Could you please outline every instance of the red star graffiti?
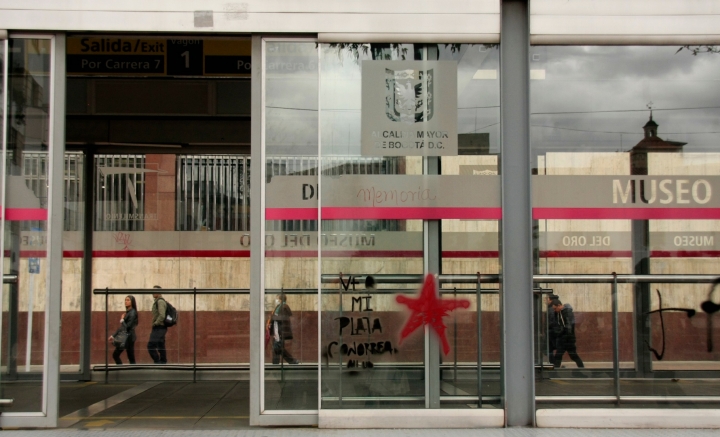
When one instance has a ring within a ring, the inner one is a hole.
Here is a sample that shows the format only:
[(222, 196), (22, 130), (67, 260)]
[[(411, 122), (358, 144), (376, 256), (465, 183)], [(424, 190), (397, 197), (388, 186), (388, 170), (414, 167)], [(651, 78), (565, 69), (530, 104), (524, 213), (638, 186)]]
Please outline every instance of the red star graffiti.
[(441, 340), (444, 354), (446, 355), (450, 352), (450, 347), (445, 334), (446, 328), (443, 322), (443, 318), (448, 315), (448, 311), (452, 311), (458, 308), (468, 308), (471, 303), (467, 300), (461, 299), (445, 300), (439, 299), (433, 276), (429, 273), (426, 277), (418, 298), (411, 298), (406, 296), (400, 295), (396, 297), (396, 301), (407, 306), (412, 312), (401, 332), (399, 344), (418, 328), (425, 325), (429, 325), (434, 330)]

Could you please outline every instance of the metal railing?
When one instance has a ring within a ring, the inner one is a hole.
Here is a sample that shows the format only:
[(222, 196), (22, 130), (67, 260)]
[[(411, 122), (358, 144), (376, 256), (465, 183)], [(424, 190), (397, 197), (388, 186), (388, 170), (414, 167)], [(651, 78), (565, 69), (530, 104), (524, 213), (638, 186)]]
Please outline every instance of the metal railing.
[[(162, 295), (193, 295), (193, 365), (141, 365), (109, 366), (109, 342), (105, 341), (105, 366), (93, 366), (93, 371), (105, 371), (105, 380), (107, 384), (110, 371), (121, 371), (135, 369), (187, 370), (193, 372), (193, 383), (197, 380), (197, 370), (229, 371), (236, 370), (247, 370), (249, 366), (233, 365), (197, 365), (197, 295), (238, 295), (249, 294), (249, 289), (176, 289), (162, 288)], [(493, 282), (492, 277), (488, 278), (479, 275), (439, 275), (441, 284), (476, 284), (475, 289), (440, 289), (439, 293), (444, 295), (473, 294), (477, 296), (477, 307), (478, 363), (482, 363), (482, 325), (481, 321), (482, 303), (480, 296), (484, 294), (499, 294), (499, 289), (483, 289), (480, 284)], [(457, 365), (457, 340), (455, 336), (454, 343), (455, 358), (453, 364), (441, 367), (447, 369), (453, 368), (453, 376), (457, 376), (459, 367), (477, 369), (478, 396), (443, 396), (442, 400), (466, 401), (471, 400), (485, 402), (499, 402), (499, 396), (482, 396), (482, 367), (499, 369), (499, 365), (487, 365), (469, 366)], [(105, 295), (105, 340), (109, 337), (109, 307), (108, 297), (112, 295), (147, 295), (158, 293), (157, 289), (104, 289), (93, 289), (93, 295)], [(423, 275), (376, 275), (378, 283), (409, 284), (422, 283)], [(265, 289), (265, 293), (304, 294), (317, 294), (319, 289)], [(415, 290), (401, 289), (362, 289), (363, 294), (397, 294)], [(351, 284), (358, 284), (359, 277), (366, 285), (368, 274), (358, 276), (350, 276)], [(334, 289), (322, 289), (323, 293), (339, 294), (342, 300), (343, 288)], [(283, 361), (281, 360), (280, 369), (282, 377), (284, 370)], [(326, 281), (323, 274), (323, 283), (336, 283), (331, 280)], [(391, 364), (398, 367), (409, 367), (401, 364)], [(549, 294), (553, 290), (538, 290)], [(415, 397), (401, 397), (405, 400)], [(414, 400), (424, 399), (422, 396)]]
[[(571, 284), (575, 283), (596, 284), (609, 284), (612, 302), (613, 396), (536, 396), (536, 402), (616, 402), (646, 402), (650, 401), (671, 402), (720, 402), (719, 396), (620, 396), (619, 340), (618, 325), (619, 314), (618, 303), (618, 284), (658, 283), (675, 284), (714, 284), (718, 279), (718, 275), (633, 275), (612, 273), (595, 275), (533, 275), (533, 284)], [(495, 398), (482, 395), (482, 369), (487, 366), (482, 365), (482, 305), (481, 294), (500, 294), (500, 289), (482, 288), (482, 284), (498, 284), (501, 280), (501, 275), (462, 274), (458, 275), (436, 275), (439, 285), (474, 284), (475, 288), (440, 288), (439, 294), (476, 294), (477, 327), (478, 349), (477, 366), (469, 366), (477, 369), (478, 395), (462, 397), (474, 401)], [(321, 284), (335, 284), (342, 285), (337, 289), (321, 289), (322, 293), (338, 293), (342, 299), (343, 291), (350, 292), (349, 287), (353, 287), (352, 291), (373, 294), (395, 294), (409, 291), (405, 289), (376, 289), (377, 284), (417, 284), (422, 283), (424, 276), (420, 274), (386, 274), (376, 275), (322, 274)], [(163, 294), (193, 295), (193, 366), (184, 365), (136, 366), (108, 367), (108, 344), (106, 343), (106, 366), (95, 366), (92, 370), (104, 370), (106, 381), (110, 370), (124, 370), (134, 368), (146, 368), (176, 370), (192, 370), (194, 382), (198, 370), (236, 370), (244, 368), (235, 365), (221, 366), (198, 366), (197, 361), (197, 352), (196, 347), (197, 295), (240, 294), (250, 294), (248, 289), (162, 289)], [(108, 336), (108, 296), (124, 294), (151, 294), (158, 291), (151, 289), (105, 289), (92, 290), (95, 295), (105, 295), (106, 329), (106, 339)], [(319, 289), (266, 289), (265, 293), (306, 294), (317, 294)], [(534, 288), (533, 293), (537, 296), (553, 293), (551, 288)], [(536, 363), (536, 367), (542, 372), (546, 363)], [(457, 359), (455, 359), (454, 368), (457, 375)], [(364, 286), (359, 290), (354, 289), (358, 285)]]
[(618, 295), (618, 284), (661, 283), (670, 284), (708, 284), (715, 283), (718, 279), (718, 275), (703, 275), (681, 274), (674, 275), (652, 274), (643, 275), (627, 274), (618, 274), (614, 272), (608, 275), (574, 275), (570, 274), (560, 275), (534, 275), (533, 280), (535, 284), (589, 283), (598, 284), (611, 284), (610, 290), (612, 303), (613, 365), (613, 396), (590, 396), (586, 397), (548, 396), (536, 396), (536, 402), (573, 402), (577, 401), (590, 402), (614, 402), (619, 405), (621, 401), (632, 402), (646, 402), (650, 401), (673, 402), (715, 402), (720, 401), (720, 396), (620, 396), (619, 341), (619, 332), (618, 323), (619, 315), (617, 293)]
[[(109, 346), (109, 342), (105, 340), (105, 365), (101, 367), (97, 366), (92, 367), (94, 371), (100, 370), (104, 370), (105, 374), (105, 381), (107, 384), (109, 371), (116, 371), (130, 369), (145, 369), (150, 368), (168, 370), (193, 370), (193, 382), (197, 381), (197, 371), (202, 368), (208, 368), (208, 366), (198, 366), (197, 361), (197, 295), (234, 295), (249, 294), (249, 289), (172, 289), (162, 288), (162, 294), (183, 295), (193, 295), (193, 362), (191, 366), (179, 364), (175, 365), (154, 365), (150, 366), (140, 365), (119, 366), (110, 368), (108, 360)], [(102, 289), (93, 289), (93, 295), (105, 295), (105, 339), (109, 338), (109, 333), (108, 322), (109, 318), (108, 297), (111, 295), (123, 295), (127, 294), (140, 295), (150, 295), (158, 293), (158, 289), (113, 289), (106, 288)], [(246, 366), (211, 366), (210, 370), (242, 370)]]

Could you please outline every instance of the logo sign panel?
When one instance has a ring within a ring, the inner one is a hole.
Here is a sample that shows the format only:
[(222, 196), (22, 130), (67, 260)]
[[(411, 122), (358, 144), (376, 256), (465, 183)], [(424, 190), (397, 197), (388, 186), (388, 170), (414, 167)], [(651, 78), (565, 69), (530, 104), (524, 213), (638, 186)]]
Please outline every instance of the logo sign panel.
[(361, 133), (362, 155), (367, 156), (452, 156), (458, 154), (457, 115), (457, 63), (453, 61), (363, 61), (362, 66), (362, 124)]

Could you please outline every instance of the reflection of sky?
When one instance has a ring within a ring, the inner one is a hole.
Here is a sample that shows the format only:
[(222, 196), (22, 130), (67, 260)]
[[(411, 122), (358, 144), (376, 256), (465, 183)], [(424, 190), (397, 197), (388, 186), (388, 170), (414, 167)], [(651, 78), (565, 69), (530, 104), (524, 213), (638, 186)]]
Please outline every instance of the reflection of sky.
[(643, 125), (648, 121), (649, 111), (647, 105), (654, 107), (653, 118), (658, 125), (658, 136), (664, 139), (687, 142), (684, 151), (717, 151), (720, 146), (720, 54), (699, 54), (695, 57), (687, 50), (678, 51), (679, 46), (657, 47), (532, 47), (531, 69), (545, 69), (545, 80), (531, 80), (531, 144), (535, 152), (541, 154), (547, 151), (627, 151), (643, 138)]
[(30, 151), (45, 150), (48, 146), (49, 124), (48, 110), (51, 96), (50, 89), (50, 40), (32, 39), (10, 39), (9, 44), (9, 66), (8, 89), (16, 91), (9, 94), (10, 100), (8, 104), (10, 129), (17, 131), (19, 135), (12, 135), (8, 142), (8, 149), (21, 148)]
[(314, 42), (278, 42), (267, 44), (266, 49), (267, 56), (265, 68), (266, 80), (265, 89), (266, 135), (267, 155), (317, 155), (318, 132), (317, 128), (318, 88), (317, 54)]
[[(318, 63), (315, 43), (278, 42), (267, 44), (266, 77), (266, 141), (269, 155), (317, 155), (318, 130), (317, 109), (321, 105), (321, 120), (323, 154), (360, 155), (361, 61), (372, 60), (371, 50), (366, 53), (361, 49), (357, 55), (347, 48), (338, 48), (322, 45), (321, 74), (321, 90), (318, 103)], [(476, 70), (498, 70), (499, 53), (496, 47), (487, 48), (481, 45), (431, 45), (429, 59), (458, 60), (458, 133), (490, 133), (491, 152), (497, 153), (499, 141), (499, 80), (472, 80)], [(414, 44), (400, 46), (400, 53), (405, 49), (406, 59), (413, 59)], [(390, 59), (398, 59), (398, 51), (391, 51)]]

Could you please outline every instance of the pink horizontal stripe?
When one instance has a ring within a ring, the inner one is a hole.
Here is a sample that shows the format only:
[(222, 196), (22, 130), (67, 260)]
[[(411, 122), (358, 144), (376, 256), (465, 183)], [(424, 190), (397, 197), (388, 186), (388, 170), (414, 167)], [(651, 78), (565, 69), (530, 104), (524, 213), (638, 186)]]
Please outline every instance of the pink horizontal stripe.
[(48, 217), (47, 214), (47, 209), (37, 208), (5, 208), (5, 219), (11, 221), (24, 221), (31, 220), (46, 221)]
[(496, 258), (500, 255), (498, 251), (443, 251), (442, 254), (443, 258)]
[(318, 214), (317, 208), (266, 208), (265, 213), (265, 220), (317, 220)]
[(716, 257), (720, 257), (720, 251), (714, 250), (701, 250), (691, 251), (687, 250), (669, 251), (651, 251), (650, 257), (667, 258), (701, 258)]
[[(245, 258), (250, 257), (250, 252), (243, 250), (233, 251), (229, 250), (143, 251), (120, 251), (94, 251), (92, 256), (100, 258), (135, 258), (168, 257), (188, 258), (197, 257), (212, 257)], [(398, 257), (403, 258), (421, 258), (423, 254), (421, 250), (323, 250), (322, 257), (388, 258)], [(540, 258), (629, 258), (633, 255), (631, 251), (594, 251), (590, 250), (578, 251), (550, 251), (539, 252)], [(665, 251), (657, 250), (651, 252), (650, 256), (654, 258), (713, 258), (720, 257), (720, 251), (716, 250), (678, 251)], [(498, 258), (499, 251), (442, 251), (443, 258)], [(311, 250), (266, 250), (265, 257), (285, 257), (292, 258), (299, 257), (310, 258), (317, 257), (317, 251)], [(43, 258), (47, 256), (46, 251), (21, 251), (20, 256), (24, 258), (36, 257)], [(84, 251), (63, 251), (63, 258), (83, 258)], [(6, 250), (5, 257), (10, 256), (10, 251)]]
[(240, 257), (242, 258), (250, 256), (250, 250), (114, 250), (112, 251), (93, 251), (93, 257), (98, 258), (130, 258), (153, 257), (161, 258), (164, 257), (185, 257), (189, 258), (196, 257)]
[(641, 219), (720, 219), (720, 208), (533, 208), (533, 219)]
[[(455, 208), (451, 207), (323, 207), (322, 212), (322, 220), (394, 219), (501, 219), (502, 211), (500, 207), (479, 208), (459, 207)], [(266, 220), (317, 220), (317, 208), (266, 208)]]
[[(420, 250), (390, 250), (386, 251), (376, 250), (322, 250), (322, 257), (355, 258), (422, 258), (424, 253)], [(265, 257), (299, 257), (318, 258), (318, 251), (309, 251), (279, 250), (268, 250)]]
[[(46, 258), (47, 254), (46, 250), (24, 250), (20, 252), (20, 257), (23, 258)], [(7, 255), (10, 256), (10, 254)]]
[(66, 250), (68, 251), (63, 251), (63, 258), (83, 258), (84, 256), (84, 251), (80, 250)]
[(449, 219), (499, 219), (502, 217), (501, 208), (468, 208), (460, 207), (456, 208), (450, 207), (382, 207), (378, 208), (332, 207), (322, 208), (322, 218), (329, 220), (374, 219), (428, 219), (432, 220)]

